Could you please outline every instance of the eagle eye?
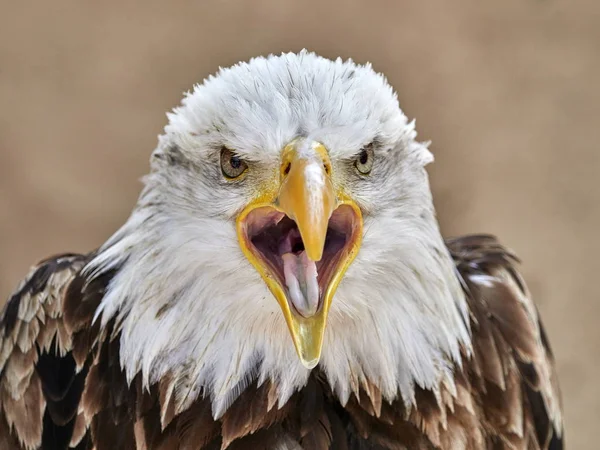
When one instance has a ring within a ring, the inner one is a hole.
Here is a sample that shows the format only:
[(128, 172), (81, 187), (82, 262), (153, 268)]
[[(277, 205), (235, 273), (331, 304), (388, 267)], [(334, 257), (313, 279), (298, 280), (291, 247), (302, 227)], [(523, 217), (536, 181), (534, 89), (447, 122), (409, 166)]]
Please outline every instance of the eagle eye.
[(371, 171), (373, 166), (374, 156), (372, 145), (368, 145), (362, 149), (356, 160), (354, 164), (358, 172), (363, 175), (368, 175)]
[(248, 167), (245, 161), (244, 161), (232, 151), (226, 148), (222, 148), (220, 158), (221, 169), (224, 176), (229, 179), (235, 179), (239, 177), (246, 171)]

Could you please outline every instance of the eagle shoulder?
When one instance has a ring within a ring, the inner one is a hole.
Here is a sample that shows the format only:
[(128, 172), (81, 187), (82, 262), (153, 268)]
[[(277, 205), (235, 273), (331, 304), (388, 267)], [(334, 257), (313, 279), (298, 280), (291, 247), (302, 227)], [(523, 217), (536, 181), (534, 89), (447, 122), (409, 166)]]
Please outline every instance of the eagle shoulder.
[(93, 336), (99, 329), (91, 326), (94, 312), (102, 297), (107, 283), (106, 277), (85, 285), (81, 271), (92, 255), (62, 254), (42, 261), (33, 267), (9, 299), (0, 318), (0, 449), (75, 448), (88, 448), (91, 442), (89, 412), (79, 406), (86, 387), (91, 361), (90, 348), (97, 340)]
[(533, 448), (558, 450), (563, 448), (563, 431), (560, 392), (558, 386), (554, 358), (537, 311), (525, 284), (516, 267), (518, 260), (515, 255), (500, 244), (495, 237), (487, 235), (470, 235), (445, 241), (456, 265), (457, 272), (465, 292), (470, 312), (473, 350), (471, 355), (466, 358), (463, 370), (467, 372), (469, 388), (475, 401), (480, 405), (480, 421), (489, 431), (490, 439), (509, 448)]

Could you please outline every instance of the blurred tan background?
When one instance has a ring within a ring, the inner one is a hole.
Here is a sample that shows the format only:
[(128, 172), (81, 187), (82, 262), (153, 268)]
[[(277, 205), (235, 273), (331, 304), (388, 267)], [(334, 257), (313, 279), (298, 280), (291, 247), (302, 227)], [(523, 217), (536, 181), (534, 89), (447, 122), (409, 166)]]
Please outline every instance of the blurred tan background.
[(375, 69), (385, 72), (398, 91), (405, 113), (416, 118), (422, 140), (432, 140), (437, 160), (430, 170), (442, 226), (446, 235), (483, 231), (497, 234), (522, 257), (524, 273), (540, 307), (557, 356), (564, 395), (569, 449), (596, 449), (600, 411), (599, 241), (600, 211), (600, 148), (600, 5), (597, 0), (510, 0), (483, 2), (479, 0), (395, 1), (148, 1), (136, 3), (109, 1), (0, 1), (0, 297), (4, 299), (33, 262), (56, 251), (86, 251), (100, 245), (125, 219), (140, 190), (139, 178), (147, 171), (147, 160), (166, 121), (164, 113), (177, 104), (183, 92), (218, 68), (256, 55), (307, 48), (328, 56), (373, 62)]

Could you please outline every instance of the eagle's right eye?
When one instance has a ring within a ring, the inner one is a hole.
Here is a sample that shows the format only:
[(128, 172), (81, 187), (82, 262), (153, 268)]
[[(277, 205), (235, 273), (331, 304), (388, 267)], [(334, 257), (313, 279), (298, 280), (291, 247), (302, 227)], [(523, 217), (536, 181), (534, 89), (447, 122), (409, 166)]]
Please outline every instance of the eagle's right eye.
[(355, 166), (358, 172), (362, 175), (367, 175), (371, 172), (373, 165), (374, 157), (373, 148), (371, 144), (362, 149), (358, 157), (355, 161)]
[(248, 167), (246, 163), (238, 156), (234, 152), (224, 147), (221, 151), (220, 159), (221, 169), (224, 176), (228, 179), (235, 179), (239, 177), (244, 174)]

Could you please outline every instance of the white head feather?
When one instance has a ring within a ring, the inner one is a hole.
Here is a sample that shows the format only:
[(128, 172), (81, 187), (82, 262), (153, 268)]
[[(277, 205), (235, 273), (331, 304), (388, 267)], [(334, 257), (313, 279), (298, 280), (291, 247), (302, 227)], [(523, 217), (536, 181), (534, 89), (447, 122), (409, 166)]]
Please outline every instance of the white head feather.
[[(363, 210), (365, 230), (361, 250), (344, 277), (332, 302), (319, 367), (343, 404), (365, 379), (377, 386), (388, 401), (400, 397), (407, 403), (413, 402), (415, 385), (436, 390), (442, 382), (452, 388), (451, 365), (460, 362), (460, 348), (470, 349), (466, 303), (454, 271), (453, 263), (440, 235), (424, 166), (433, 159), (425, 145), (417, 142), (414, 127), (401, 111), (395, 94), (383, 76), (352, 62), (333, 61), (305, 52), (258, 58), (221, 71), (193, 89), (171, 115), (152, 160), (152, 173), (145, 178), (145, 188), (129, 220), (103, 247), (87, 269), (91, 277), (119, 267), (96, 315), (103, 325), (114, 319), (121, 334), (121, 363), (130, 381), (139, 372), (148, 386), (169, 372), (173, 378), (177, 412), (187, 408), (199, 395), (211, 396), (214, 416), (220, 416), (249, 382), (273, 380), (281, 404), (306, 383), (309, 373), (297, 356), (280, 308), (262, 279), (240, 250), (235, 229), (235, 217), (253, 197), (257, 185), (279, 167), (281, 149), (294, 138), (302, 135), (323, 143), (330, 152), (334, 184), (341, 183)], [(254, 166), (243, 183), (234, 184), (224, 181), (219, 166), (219, 150), (226, 145)], [(362, 147), (375, 141), (375, 165), (369, 178), (354, 176), (352, 162)]]

